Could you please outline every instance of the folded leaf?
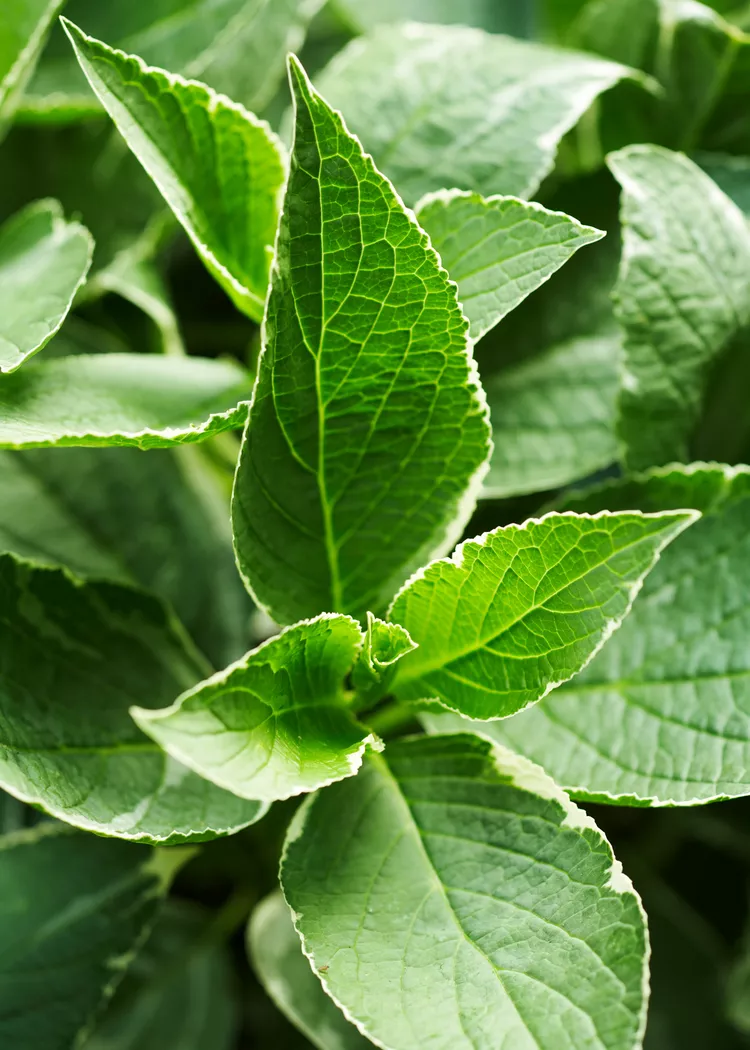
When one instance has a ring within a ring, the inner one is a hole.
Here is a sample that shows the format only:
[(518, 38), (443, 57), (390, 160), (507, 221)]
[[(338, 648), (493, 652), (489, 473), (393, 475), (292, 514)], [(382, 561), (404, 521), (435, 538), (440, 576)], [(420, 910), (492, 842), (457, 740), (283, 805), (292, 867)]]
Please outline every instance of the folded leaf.
[(232, 551), (226, 498), (216, 493), (194, 449), (151, 451), (146, 457), (136, 448), (41, 450), (0, 453), (0, 548), (44, 564), (67, 566), (75, 574), (142, 586), (170, 603), (197, 644), (215, 666), (224, 666), (246, 651), (249, 643), (249, 621), (252, 605), (237, 573)]
[(582, 674), (523, 715), (480, 729), (538, 761), (576, 796), (626, 804), (685, 805), (750, 794), (750, 656), (746, 643), (750, 622), (750, 469), (696, 465), (686, 468), (670, 468), (570, 499), (569, 505), (578, 509), (628, 505), (651, 510), (690, 505), (703, 510), (704, 518), (667, 550), (647, 581), (629, 619)]
[[(111, 42), (124, 51), (140, 55), (147, 62), (202, 81), (255, 111), (263, 109), (272, 99), (282, 79), (286, 52), (301, 48), (309, 23), (322, 5), (322, 0), (154, 0), (150, 3), (103, 3), (99, 0), (68, 0), (64, 10), (71, 21), (83, 26), (94, 36)], [(96, 98), (89, 90), (62, 31), (56, 29), (20, 106), (20, 117), (28, 121), (64, 122), (100, 112)]]
[(253, 913), (248, 930), (248, 947), (255, 972), (272, 1001), (318, 1050), (362, 1050), (373, 1045), (347, 1020), (333, 1001), (326, 993), (302, 952), (299, 937), (295, 929), (289, 909), (281, 893), (277, 892), (264, 899)]
[(113, 49), (83, 33), (70, 22), (63, 21), (85, 75), (127, 143), (147, 171), (191, 239), (201, 259), (238, 308), (256, 321), (262, 318), (278, 215), (278, 198), (284, 178), (282, 147), (267, 124), (206, 86), (145, 65), (140, 58)]
[(158, 600), (114, 583), (82, 583), (61, 570), (42, 568), (5, 553), (0, 556), (0, 719), (0, 785), (19, 799), (43, 807), (48, 813), (78, 827), (119, 838), (174, 842), (205, 839), (235, 831), (261, 818), (265, 809), (257, 802), (246, 802), (208, 783), (168, 757), (138, 729), (128, 714), (132, 704), (161, 706), (205, 673), (205, 663), (189, 645), (183, 632)]
[(282, 885), (307, 954), (327, 990), (372, 1041), (391, 1050), (492, 1050), (502, 1046), (519, 1050), (637, 1050), (645, 1023), (647, 935), (640, 902), (595, 823), (566, 797), (538, 767), (479, 738), (460, 736), (404, 741), (389, 746), (385, 757), (371, 756), (359, 778), (324, 790), (302, 806), (290, 827), (281, 870)]
[(571, 217), (513, 197), (482, 198), (479, 194), (452, 190), (429, 195), (417, 205), (417, 219), (428, 234), (450, 276), (458, 285), (458, 294), (464, 313), (470, 322), (472, 339), (478, 340), (555, 272), (581, 247), (603, 238), (604, 232), (583, 225)]
[(399, 660), (417, 647), (404, 628), (399, 625), (385, 622), (368, 612), (363, 648), (352, 672), (352, 684), (357, 695), (356, 704), (359, 709), (372, 705), (388, 692), (396, 671), (396, 666)]
[(490, 449), (487, 414), (456, 293), (424, 233), (333, 110), (312, 90), (302, 68), (293, 61), (290, 78), (296, 101), (295, 145), (265, 325), (265, 343), (234, 489), (233, 518), (238, 564), (253, 594), (278, 622), (286, 623), (330, 609), (363, 618), (368, 608), (380, 613), (398, 586), (434, 552), (450, 549), (468, 518)]
[(252, 383), (244, 369), (229, 361), (128, 353), (72, 356), (37, 362), (14, 374), (0, 378), (0, 448), (32, 448), (50, 446), (90, 446), (125, 445), (153, 448), (198, 441), (245, 423)]
[(137, 724), (169, 754), (210, 781), (243, 798), (271, 801), (303, 793), (355, 774), (360, 767), (367, 746), (380, 747), (376, 738), (354, 719), (344, 691), (344, 683), (364, 642), (359, 625), (349, 617), (323, 614), (316, 619), (295, 624), (230, 666), (182, 694), (171, 706), (161, 710), (134, 708), (130, 711)]
[(424, 195), (451, 186), (485, 195), (508, 194), (530, 198), (553, 167), (559, 142), (601, 94), (625, 78), (643, 78), (631, 69), (594, 56), (561, 50), (464, 27), (410, 24), (380, 28), (348, 45), (315, 80), (323, 96), (343, 112), (347, 122), (410, 206)]
[(606, 331), (570, 340), (512, 368), (491, 376), (485, 384), (493, 422), (493, 453), (483, 492), (484, 497), (499, 498), (554, 489), (582, 478), (608, 466), (618, 459), (618, 447), (615, 434), (615, 408), (619, 382), (621, 335), (615, 330)]
[(45, 200), (29, 205), (0, 227), (0, 372), (11, 372), (46, 344), (59, 329), (72, 304), (75, 294), (84, 281), (91, 262), (93, 243), (89, 232), (77, 222), (66, 222), (58, 202)]
[(3, 963), (0, 979), (0, 1043), (8, 1048), (50, 1050), (76, 1045), (121, 979), (132, 956), (155, 919), (157, 909), (175, 873), (190, 856), (190, 850), (159, 851), (82, 834), (49, 822), (32, 829), (0, 838), (0, 953)]
[(397, 669), (393, 692), (404, 701), (436, 700), (449, 709), (481, 720), (504, 718), (534, 702), (582, 670), (627, 615), (647, 573), (654, 567), (661, 550), (699, 516), (691, 511), (645, 515), (637, 511), (612, 514), (606, 511), (596, 515), (556, 514), (499, 529), (459, 546), (452, 558), (433, 562), (402, 589), (389, 609), (388, 618), (403, 625), (420, 648), (403, 659)]
[(624, 355), (625, 372), (619, 405), (619, 431), (629, 466), (636, 469), (688, 458), (689, 441), (701, 407), (709, 367), (734, 336), (750, 322), (750, 229), (738, 208), (698, 166), (684, 156), (652, 145), (634, 145), (610, 156), (609, 165), (622, 187), (623, 257), (616, 291), (617, 315), (625, 330)]
[(227, 945), (217, 943), (211, 927), (211, 916), (200, 909), (174, 898), (166, 903), (145, 946), (140, 950), (123, 982), (91, 1037), (84, 1042), (82, 1050), (208, 1050), (233, 1050), (236, 1044), (239, 1015), (232, 964)]
[(66, 0), (5, 0), (0, 17), (0, 139), (8, 126), (43, 46), (50, 26), (55, 16)]

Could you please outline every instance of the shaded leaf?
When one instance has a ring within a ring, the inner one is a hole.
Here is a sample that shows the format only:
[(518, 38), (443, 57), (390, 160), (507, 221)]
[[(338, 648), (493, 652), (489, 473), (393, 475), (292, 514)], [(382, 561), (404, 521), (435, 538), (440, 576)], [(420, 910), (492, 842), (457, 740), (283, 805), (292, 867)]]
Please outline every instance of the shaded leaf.
[(72, 304), (75, 294), (85, 280), (91, 262), (93, 243), (89, 232), (77, 222), (66, 222), (58, 202), (46, 200), (31, 204), (0, 227), (0, 372), (11, 372), (44, 346), (60, 328)]
[(344, 682), (362, 646), (362, 632), (357, 622), (348, 617), (322, 613), (317, 619), (296, 624), (267, 641), (234, 664), (182, 694), (171, 706), (161, 710), (134, 708), (130, 711), (137, 724), (173, 757), (212, 782), (241, 797), (271, 801), (296, 795), (357, 773), (367, 746), (380, 747), (375, 737), (354, 720), (344, 689)]
[(387, 616), (405, 627), (419, 648), (400, 661), (393, 689), (400, 700), (436, 700), (452, 710), (479, 719), (502, 719), (543, 697), (559, 684), (580, 672), (627, 615), (643, 581), (656, 562), (661, 550), (698, 517), (691, 511), (644, 515), (639, 512), (603, 513), (595, 515), (555, 514), (502, 528), (461, 544), (451, 559), (437, 560), (420, 572), (397, 594)]
[(308, 957), (329, 993), (370, 1038), (391, 1050), (495, 1050), (504, 1043), (515, 1050), (633, 1050), (640, 1045), (645, 1019), (647, 935), (640, 903), (597, 827), (538, 768), (511, 753), (466, 735), (398, 742), (389, 746), (386, 755), (369, 757), (360, 776), (315, 795), (298, 810), (289, 832), (280, 876)]
[(121, 979), (136, 949), (150, 928), (174, 874), (190, 855), (190, 850), (159, 851), (82, 834), (49, 822), (0, 838), (0, 952), (4, 961), (0, 981), (0, 1039), (5, 1047), (56, 1050), (76, 1044)]
[(152, 450), (146, 456), (135, 448), (125, 449), (48, 449), (0, 453), (0, 548), (44, 564), (65, 565), (77, 574), (142, 586), (170, 602), (195, 641), (216, 666), (223, 666), (248, 649), (251, 602), (238, 577), (231, 547), (227, 500), (215, 490), (195, 450)]
[(136, 727), (128, 712), (132, 704), (162, 706), (204, 674), (207, 668), (170, 615), (157, 600), (134, 590), (110, 583), (82, 583), (61, 570), (42, 568), (7, 554), (0, 555), (0, 721), (0, 785), (16, 797), (78, 827), (121, 838), (174, 842), (205, 839), (238, 830), (260, 818), (265, 810), (259, 803), (244, 801), (208, 783), (168, 757)]
[(615, 431), (616, 405), (620, 374), (621, 334), (615, 330), (605, 330), (598, 333), (573, 339), (490, 377), (485, 384), (491, 411), (494, 447), (489, 472), (484, 482), (483, 495), (490, 498), (500, 498), (552, 489), (568, 484), (606, 467), (617, 460), (619, 452)]
[(146, 169), (185, 230), (206, 266), (239, 309), (258, 322), (262, 318), (277, 222), (278, 199), (284, 177), (284, 163), (280, 144), (266, 123), (204, 85), (146, 66), (139, 57), (119, 52), (86, 35), (71, 22), (63, 22), (87, 78), (126, 141)]
[(233, 993), (234, 972), (226, 947), (211, 940), (209, 916), (200, 909), (172, 899), (162, 911), (147, 942), (137, 955), (116, 995), (90, 1038), (83, 1043), (83, 1050), (208, 1050), (231, 1050), (235, 1045), (239, 1018), (236, 999)]
[(233, 520), (238, 563), (252, 593), (277, 622), (287, 623), (328, 609), (363, 617), (369, 608), (379, 613), (406, 577), (435, 552), (451, 548), (469, 516), (490, 449), (487, 414), (455, 291), (423, 232), (335, 113), (312, 88), (296, 62), (290, 70), (297, 116), (294, 152), (265, 324), (265, 342), (234, 489)]
[(740, 210), (689, 158), (652, 145), (635, 145), (609, 156), (609, 166), (622, 186), (623, 256), (615, 294), (617, 316), (625, 330), (623, 387), (620, 395), (618, 430), (629, 466), (638, 469), (688, 458), (688, 443), (700, 410), (709, 367), (736, 334), (750, 322), (750, 287), (747, 276), (750, 265), (750, 230)]
[(3, 9), (0, 13), (0, 138), (11, 119), (45, 42), (51, 23), (66, 0), (4, 0)]
[(625, 78), (641, 76), (625, 67), (593, 56), (564, 51), (468, 28), (413, 24), (382, 27), (348, 45), (315, 80), (321, 92), (338, 109), (410, 206), (424, 195), (451, 186), (485, 195), (508, 194), (530, 198), (554, 165), (558, 144), (599, 95)]
[(0, 448), (31, 448), (49, 446), (90, 446), (127, 445), (152, 448), (203, 440), (212, 435), (242, 425), (246, 419), (252, 384), (246, 371), (229, 361), (125, 353), (71, 356), (37, 362), (14, 374), (0, 378)]

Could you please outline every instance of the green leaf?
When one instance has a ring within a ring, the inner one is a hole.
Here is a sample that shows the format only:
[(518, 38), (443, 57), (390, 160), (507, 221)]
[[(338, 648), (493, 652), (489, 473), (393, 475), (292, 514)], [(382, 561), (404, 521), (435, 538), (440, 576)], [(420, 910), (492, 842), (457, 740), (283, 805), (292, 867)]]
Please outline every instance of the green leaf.
[(449, 26), (408, 24), (382, 27), (348, 45), (315, 80), (323, 96), (343, 112), (347, 122), (410, 206), (428, 193), (452, 186), (486, 195), (507, 194), (530, 198), (554, 165), (558, 143), (600, 95), (624, 79), (641, 75), (607, 60), (486, 33), (478, 29)]
[(352, 673), (352, 684), (357, 695), (357, 705), (360, 709), (371, 705), (388, 693), (396, 671), (396, 666), (399, 660), (417, 647), (405, 629), (399, 625), (385, 622), (367, 612), (367, 624), (362, 651)]
[(379, 24), (400, 22), (411, 20), (415, 22), (470, 25), (477, 26), (492, 32), (514, 33), (518, 35), (526, 35), (533, 20), (532, 4), (527, 0), (464, 0), (458, 5), (452, 0), (334, 0), (333, 6), (356, 32), (367, 32)]
[(271, 801), (301, 794), (357, 773), (367, 747), (380, 748), (377, 739), (354, 719), (343, 688), (363, 643), (362, 632), (357, 622), (348, 617), (324, 613), (314, 620), (302, 622), (288, 628), (227, 668), (183, 693), (171, 706), (162, 710), (134, 708), (130, 711), (136, 723), (172, 757), (217, 785), (243, 798)]
[(483, 740), (462, 735), (390, 744), (386, 757), (369, 757), (359, 778), (323, 791), (301, 806), (290, 828), (281, 869), (282, 884), (306, 953), (330, 994), (373, 1042), (393, 1050), (494, 1050), (503, 1045), (514, 1050), (637, 1050), (645, 1024), (647, 933), (640, 903), (600, 831), (538, 767)]
[(0, 453), (0, 548), (44, 564), (63, 565), (80, 575), (142, 586), (170, 602), (195, 641), (216, 666), (223, 666), (246, 651), (249, 643), (248, 625), (252, 604), (238, 576), (231, 547), (227, 502), (210, 484), (196, 450), (153, 450), (146, 456), (135, 448), (109, 449), (47, 449)]
[(387, 617), (404, 625), (419, 647), (399, 664), (393, 690), (404, 701), (436, 700), (449, 709), (481, 720), (504, 718), (540, 699), (562, 682), (579, 673), (626, 617), (645, 577), (657, 561), (660, 551), (699, 516), (691, 511), (645, 515), (637, 511), (612, 514), (606, 511), (596, 515), (556, 514), (499, 529), (460, 545), (451, 559), (436, 561), (420, 572), (396, 596)]
[(72, 304), (75, 294), (85, 280), (92, 258), (93, 242), (87, 230), (78, 223), (65, 221), (60, 204), (46, 199), (30, 205), (12, 217), (0, 229), (0, 373), (11, 372), (44, 346), (60, 328)]
[(619, 405), (619, 430), (629, 467), (636, 469), (687, 459), (689, 438), (699, 415), (709, 367), (738, 332), (750, 322), (750, 287), (746, 278), (750, 264), (750, 231), (740, 210), (689, 158), (656, 146), (636, 144), (610, 156), (608, 165), (622, 186), (623, 255), (616, 293), (617, 315), (625, 330), (623, 383)]
[(720, 188), (740, 209), (746, 218), (750, 218), (750, 157), (741, 157), (724, 154), (702, 152), (693, 157), (705, 172), (717, 183)]
[(262, 318), (278, 215), (278, 199), (284, 179), (282, 147), (266, 123), (204, 85), (146, 66), (140, 58), (117, 51), (81, 32), (77, 27), (64, 19), (64, 25), (87, 78), (129, 146), (157, 186), (185, 230), (206, 266), (239, 309), (258, 322)]
[(337, 115), (312, 88), (296, 61), (290, 70), (297, 117), (294, 152), (265, 324), (265, 343), (234, 489), (233, 518), (238, 563), (250, 589), (275, 620), (284, 624), (329, 609), (363, 618), (368, 608), (380, 613), (398, 586), (427, 558), (451, 548), (470, 514), (490, 449), (487, 411), (455, 291), (425, 235)]
[(0, 13), (0, 139), (9, 124), (44, 44), (51, 24), (65, 0), (4, 0), (3, 9)]
[(373, 1045), (348, 1021), (325, 991), (302, 952), (299, 937), (295, 929), (289, 909), (281, 893), (275, 892), (261, 902), (253, 913), (248, 929), (248, 949), (255, 972), (272, 1001), (318, 1050), (362, 1050)]
[(637, 506), (649, 510), (691, 506), (702, 509), (704, 518), (667, 550), (649, 578), (628, 620), (584, 672), (531, 711), (481, 730), (539, 762), (575, 796), (625, 804), (688, 805), (750, 794), (750, 655), (744, 642), (750, 629), (750, 469), (697, 465), (686, 468), (670, 468), (570, 499), (569, 506), (588, 510), (601, 506)]
[(477, 341), (541, 285), (581, 247), (603, 238), (604, 232), (583, 225), (569, 216), (511, 197), (483, 197), (475, 193), (450, 190), (428, 195), (416, 206), (417, 217), (453, 280), (458, 284), (458, 294), (465, 314), (470, 322), (472, 338)]
[[(98, 0), (69, 0), (64, 10), (69, 19), (100, 39), (111, 41), (124, 51), (141, 55), (146, 62), (201, 81), (257, 112), (270, 102), (283, 76), (285, 55), (301, 47), (310, 21), (322, 5), (322, 0), (152, 0), (148, 3), (102, 3)], [(95, 96), (88, 89), (61, 29), (55, 31), (21, 106), (20, 118), (30, 121), (67, 121), (100, 112)]]
[(4, 670), (0, 682), (0, 785), (16, 797), (78, 827), (124, 839), (173, 842), (205, 839), (235, 831), (259, 819), (265, 811), (259, 803), (243, 801), (203, 780), (167, 756), (137, 729), (128, 712), (132, 704), (163, 706), (207, 671), (204, 662), (190, 646), (178, 624), (157, 600), (121, 585), (94, 582), (85, 584), (61, 570), (42, 568), (5, 553), (0, 556), (0, 664)]
[(0, 448), (30, 448), (52, 446), (89, 446), (130, 445), (149, 449), (203, 440), (210, 436), (242, 425), (246, 419), (252, 383), (247, 373), (234, 362), (130, 353), (70, 356), (38, 362), (0, 380)]
[(494, 447), (489, 472), (484, 484), (483, 495), (489, 498), (501, 498), (553, 489), (585, 477), (616, 462), (619, 452), (615, 432), (616, 401), (620, 377), (621, 335), (617, 330), (606, 329), (595, 334), (572, 339), (490, 377), (485, 384), (491, 411)]
[(46, 822), (36, 828), (0, 838), (0, 954), (4, 963), (0, 977), (0, 1043), (18, 1050), (57, 1050), (77, 1044), (121, 979), (133, 955), (152, 924), (174, 874), (190, 856), (191, 850), (156, 851), (77, 832)]
[(238, 1012), (234, 991), (234, 975), (227, 947), (211, 939), (210, 916), (182, 901), (170, 900), (162, 911), (146, 944), (137, 955), (116, 995), (91, 1037), (84, 1042), (82, 1050), (208, 1050), (233, 1050), (237, 1036)]
[[(658, 29), (660, 9), (660, 0), (588, 0), (563, 36), (566, 45), (593, 52), (634, 67), (643, 68), (648, 64), (649, 51), (654, 45)], [(666, 47), (666, 40), (662, 40), (662, 48)]]

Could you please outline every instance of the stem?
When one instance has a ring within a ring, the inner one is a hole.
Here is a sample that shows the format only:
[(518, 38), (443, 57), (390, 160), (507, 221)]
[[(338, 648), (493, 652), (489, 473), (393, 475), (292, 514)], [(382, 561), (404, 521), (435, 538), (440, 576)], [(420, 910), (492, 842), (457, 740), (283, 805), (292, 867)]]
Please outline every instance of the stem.
[(416, 731), (420, 729), (416, 711), (413, 707), (393, 701), (375, 712), (372, 716), (367, 719), (367, 724), (381, 737), (400, 735), (412, 730)]

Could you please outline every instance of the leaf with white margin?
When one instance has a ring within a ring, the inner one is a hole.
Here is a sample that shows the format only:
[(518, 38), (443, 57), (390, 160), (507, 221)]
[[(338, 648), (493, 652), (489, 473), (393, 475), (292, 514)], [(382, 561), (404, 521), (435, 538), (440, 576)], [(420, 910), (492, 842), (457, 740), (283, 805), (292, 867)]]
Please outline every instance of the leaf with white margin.
[[(603, 506), (634, 506), (649, 510), (688, 506), (699, 508), (704, 516), (661, 556), (626, 622), (582, 674), (550, 695), (533, 709), (505, 721), (477, 728), (539, 762), (576, 797), (633, 805), (692, 805), (750, 794), (750, 654), (746, 643), (750, 626), (750, 469), (698, 464), (687, 467), (668, 467), (568, 498), (567, 506), (588, 511)], [(442, 721), (428, 716), (429, 724), (435, 729)], [(455, 731), (457, 721), (442, 724)]]
[(447, 190), (428, 195), (415, 207), (417, 219), (430, 238), (451, 278), (458, 286), (458, 294), (473, 340), (477, 341), (541, 285), (580, 248), (604, 237), (605, 232), (583, 225), (565, 213), (549, 211), (541, 205), (506, 196), (484, 197), (467, 191)]
[(111, 996), (153, 924), (174, 875), (191, 856), (191, 849), (156, 850), (78, 832), (48, 821), (32, 829), (0, 837), (0, 954), (4, 963), (0, 977), (0, 1044), (13, 1049), (56, 1050), (78, 1045), (105, 1002)]
[(369, 756), (359, 777), (314, 795), (298, 810), (289, 829), (281, 867), (281, 882), (307, 955), (328, 992), (364, 1034), (386, 1050), (553, 1050), (634, 1050), (641, 1045), (646, 1011), (648, 938), (641, 904), (597, 826), (536, 765), (471, 734), (396, 741), (383, 756)]
[(13, 374), (0, 377), (0, 448), (35, 448), (53, 446), (135, 446), (146, 449), (204, 440), (225, 430), (241, 427), (246, 420), (253, 382), (248, 373), (234, 362), (194, 357), (180, 357), (132, 353), (107, 353), (69, 356), (35, 362)]
[(255, 973), (272, 1001), (318, 1050), (362, 1050), (373, 1045), (351, 1024), (324, 990), (303, 953), (299, 937), (294, 926), (290, 910), (281, 893), (277, 891), (265, 898), (253, 912), (248, 928), (248, 949)]
[(399, 660), (417, 647), (405, 629), (398, 624), (388, 623), (367, 612), (367, 623), (362, 650), (352, 672), (352, 685), (357, 695), (356, 704), (358, 710), (371, 705), (388, 693), (396, 671), (396, 666)]
[(626, 617), (646, 575), (651, 571), (664, 547), (700, 516), (691, 510), (649, 514), (634, 512), (588, 514), (558, 513), (501, 528), (461, 544), (450, 559), (437, 560), (416, 574), (395, 598), (387, 617), (403, 625), (419, 647), (398, 664), (393, 691), (401, 701), (433, 700), (458, 713), (483, 720), (502, 719), (539, 700), (558, 685), (580, 672)]
[(486, 195), (507, 194), (530, 198), (553, 168), (559, 142), (601, 94), (628, 77), (647, 84), (648, 80), (639, 72), (598, 57), (483, 32), (475, 28), (410, 23), (380, 27), (348, 44), (316, 78), (316, 85), (329, 102), (341, 110), (351, 130), (359, 136), (376, 163), (393, 182), (406, 203), (413, 206), (424, 195), (450, 186)]
[(44, 346), (59, 329), (71, 307), (76, 293), (85, 280), (92, 260), (93, 241), (87, 229), (79, 223), (66, 221), (59, 203), (51, 199), (33, 203), (14, 215), (0, 227), (0, 373), (11, 372)]
[(27, 82), (33, 71), (53, 20), (66, 0), (4, 0), (0, 16), (0, 139), (9, 125)]
[(482, 494), (486, 498), (502, 498), (554, 489), (586, 477), (618, 460), (619, 448), (616, 436), (616, 402), (619, 389), (622, 335), (619, 331), (606, 328), (601, 331), (568, 340), (512, 367), (489, 376), (485, 383), (493, 427), (493, 453)]
[(687, 459), (689, 440), (699, 415), (710, 366), (736, 335), (750, 323), (750, 229), (741, 211), (697, 165), (683, 155), (652, 145), (633, 145), (609, 156), (607, 163), (622, 187), (623, 252), (615, 297), (617, 316), (625, 331), (623, 385), (620, 393), (618, 431), (629, 467), (639, 469)]
[(382, 613), (396, 590), (422, 563), (453, 548), (472, 512), (491, 449), (488, 413), (456, 291), (424, 232), (334, 110), (315, 92), (297, 60), (290, 59), (290, 77), (296, 112), (295, 143), (268, 303), (258, 376), (235, 481), (232, 514), (238, 564), (250, 592), (278, 623), (292, 623), (327, 609), (364, 619), (367, 610)]
[[(286, 53), (301, 49), (310, 22), (323, 5), (323, 0), (157, 0), (153, 3), (91, 0), (67, 0), (64, 11), (70, 20), (87, 28), (90, 34), (130, 53), (139, 55), (148, 63), (201, 81), (258, 113), (272, 101), (283, 75)], [(64, 32), (56, 27), (19, 107), (19, 117), (26, 122), (62, 123), (102, 113), (70, 51)]]
[(201, 841), (234, 832), (262, 818), (266, 808), (259, 803), (245, 801), (212, 785), (165, 755), (133, 722), (128, 709), (136, 703), (161, 706), (206, 673), (206, 664), (169, 611), (158, 600), (129, 587), (101, 582), (84, 583), (62, 570), (43, 568), (9, 554), (1, 554), (0, 565), (0, 786), (20, 800), (39, 806), (61, 820), (97, 834), (151, 842)]
[(172, 705), (163, 709), (130, 709), (135, 722), (171, 756), (206, 779), (242, 798), (272, 801), (304, 793), (358, 773), (367, 747), (380, 748), (379, 740), (354, 719), (343, 685), (363, 645), (363, 633), (358, 623), (349, 617), (324, 612), (317, 618), (290, 626), (233, 664), (183, 693)]
[(87, 78), (125, 140), (153, 180), (191, 240), (202, 261), (239, 309), (257, 322), (262, 319), (277, 223), (279, 199), (285, 172), (283, 147), (265, 122), (204, 85), (146, 65), (138, 56), (124, 54), (86, 35), (72, 23), (62, 20)]

